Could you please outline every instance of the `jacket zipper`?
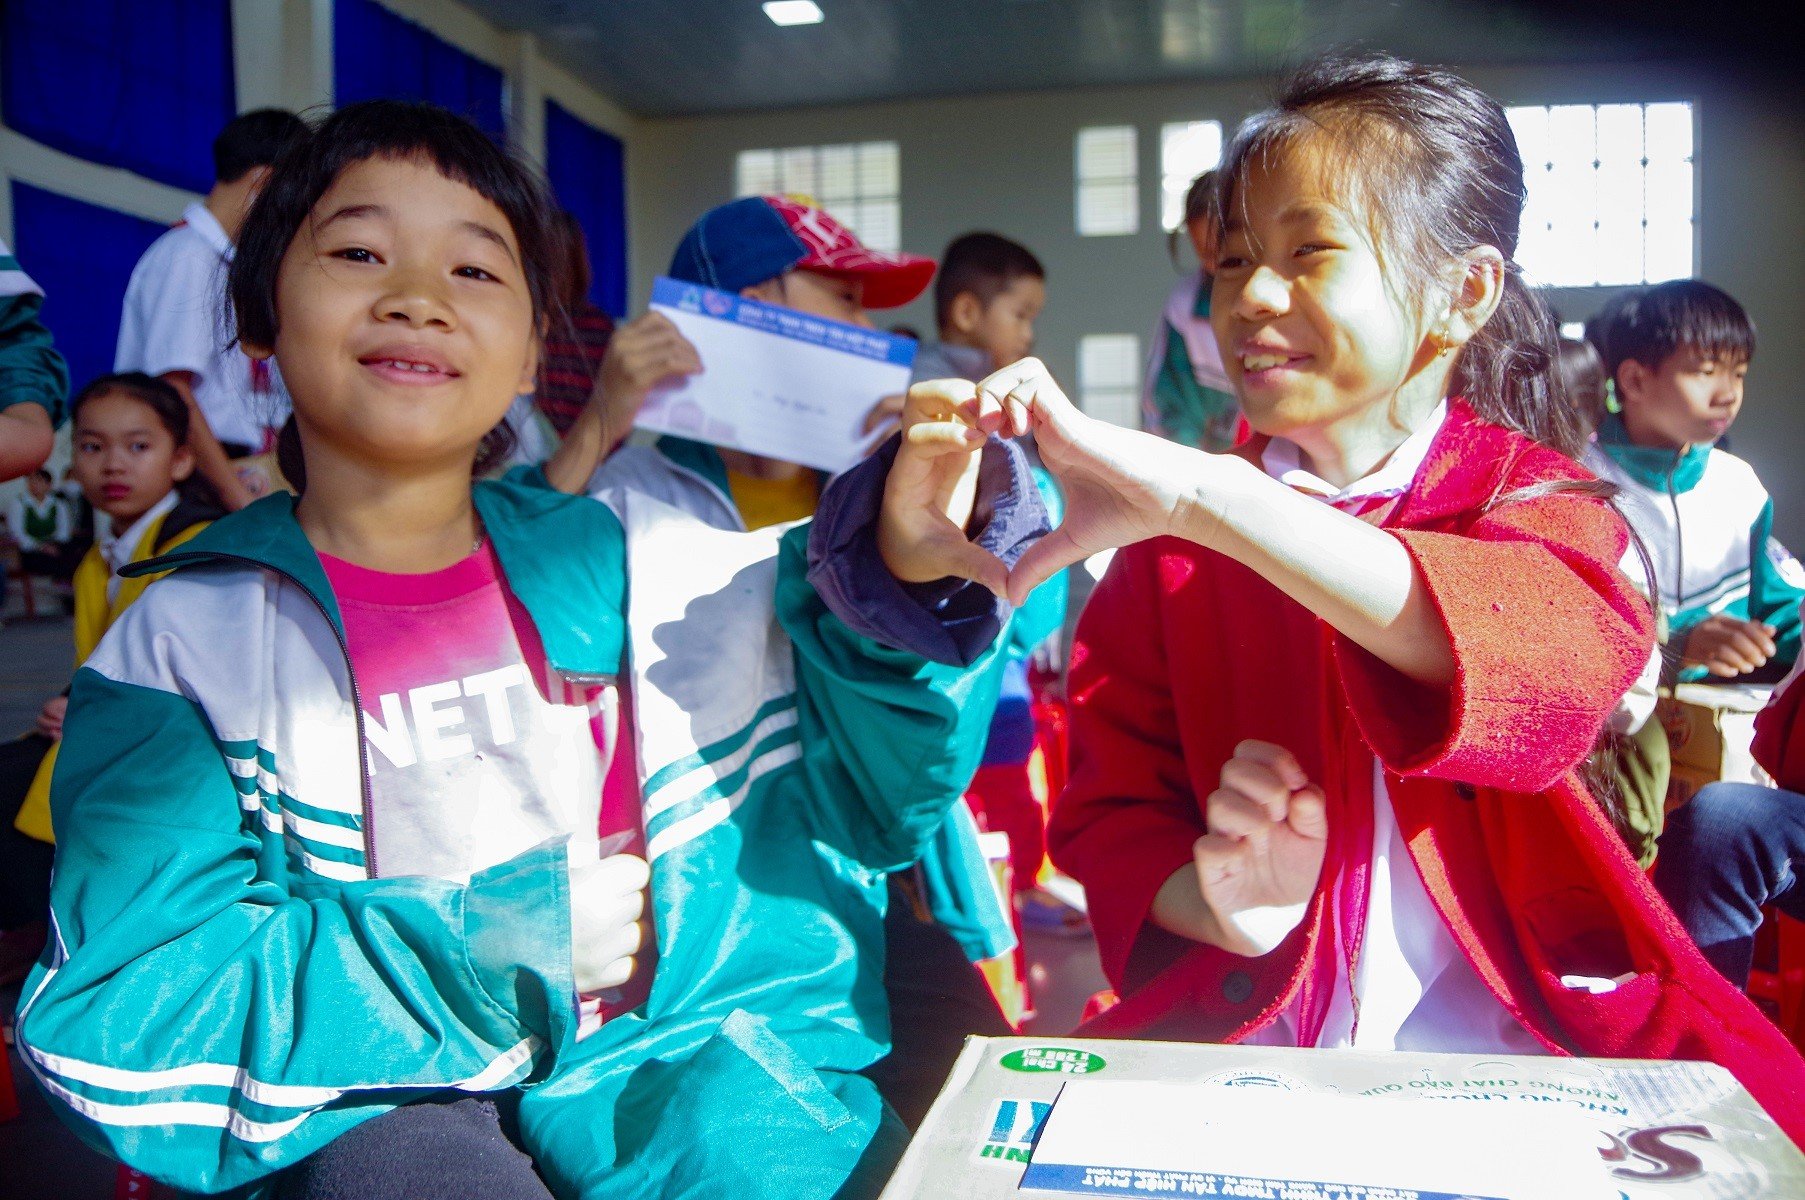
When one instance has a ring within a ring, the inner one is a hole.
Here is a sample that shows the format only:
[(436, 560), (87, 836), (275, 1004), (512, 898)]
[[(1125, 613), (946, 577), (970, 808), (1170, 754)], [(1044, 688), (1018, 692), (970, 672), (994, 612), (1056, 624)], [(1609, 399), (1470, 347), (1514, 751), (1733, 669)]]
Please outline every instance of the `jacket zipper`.
[(345, 636), (324, 605), (310, 590), (291, 574), (267, 563), (245, 556), (221, 552), (208, 552), (204, 554), (171, 557), (171, 568), (182, 565), (184, 560), (198, 563), (210, 560), (234, 561), (276, 574), (289, 582), (310, 601), (332, 630), (345, 662), (353, 703), (363, 822), (363, 837), (367, 876), (373, 879), (377, 877), (377, 859), (375, 850), (373, 814), (373, 790), (368, 768), (365, 725), (360, 692)]

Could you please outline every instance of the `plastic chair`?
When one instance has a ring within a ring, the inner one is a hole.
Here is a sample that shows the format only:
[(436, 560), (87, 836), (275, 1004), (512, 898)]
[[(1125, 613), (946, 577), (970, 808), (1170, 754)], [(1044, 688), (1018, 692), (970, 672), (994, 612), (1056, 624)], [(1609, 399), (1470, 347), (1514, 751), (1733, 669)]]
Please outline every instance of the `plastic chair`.
[(13, 1080), (9, 1053), (5, 1052), (5, 1047), (0, 1045), (0, 1122), (13, 1120), (20, 1115), (20, 1108)]
[(153, 1200), (159, 1193), (157, 1187), (151, 1178), (129, 1167), (122, 1165), (118, 1168), (115, 1181), (115, 1200)]
[[(1766, 910), (1766, 920), (1757, 935), (1756, 958), (1758, 965), (1751, 970), (1747, 991), (1751, 998), (1765, 1003), (1776, 1015), (1776, 1023), (1794, 1044), (1805, 1053), (1805, 925), (1770, 908)], [(1771, 970), (1765, 965), (1769, 961), (1774, 964)]]

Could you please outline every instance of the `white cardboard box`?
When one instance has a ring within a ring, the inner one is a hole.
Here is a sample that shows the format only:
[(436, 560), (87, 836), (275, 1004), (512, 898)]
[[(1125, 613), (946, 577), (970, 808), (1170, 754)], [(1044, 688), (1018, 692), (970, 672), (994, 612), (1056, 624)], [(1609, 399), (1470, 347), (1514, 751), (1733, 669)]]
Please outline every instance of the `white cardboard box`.
[[(1600, 1187), (1627, 1200), (1805, 1198), (1805, 1157), (1726, 1071), (1707, 1063), (1316, 1050), (1086, 1039), (970, 1038), (943, 1090), (882, 1195), (882, 1200), (1045, 1198), (1075, 1194), (1019, 1187), (1043, 1126), (1065, 1085), (1104, 1080), (1181, 1084), (1200, 1115), (1232, 1111), (1244, 1089), (1259, 1088), (1263, 1104), (1278, 1090), (1395, 1102), (1401, 1115), (1416, 1103), (1437, 1105), (1436, 1126), (1447, 1128), (1447, 1105), (1470, 1110), (1476, 1163), (1483, 1164), (1539, 1152), (1514, 1132), (1544, 1126), (1550, 1114), (1566, 1114), (1595, 1130), (1599, 1176), (1575, 1180), (1572, 1195), (1594, 1195)], [(1228, 1178), (1146, 1173), (1120, 1189), (1088, 1193), (1146, 1196), (1199, 1195), (1261, 1197), (1267, 1200), (1345, 1200), (1385, 1196), (1395, 1200), (1431, 1195), (1403, 1189), (1344, 1188), (1284, 1179), (1283, 1154), (1263, 1179)]]

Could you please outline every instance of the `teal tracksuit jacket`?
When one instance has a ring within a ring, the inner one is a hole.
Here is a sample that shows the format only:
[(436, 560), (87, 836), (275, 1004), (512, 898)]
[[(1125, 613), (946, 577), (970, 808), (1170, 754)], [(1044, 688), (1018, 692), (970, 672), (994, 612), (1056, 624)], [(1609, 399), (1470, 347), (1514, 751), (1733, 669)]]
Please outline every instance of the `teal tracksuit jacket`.
[(564, 845), (555, 840), (459, 882), (382, 875), (380, 826), (368, 809), (359, 699), (333, 594), (285, 495), (264, 499), (143, 570), (175, 569), (126, 614), (76, 676), (51, 803), (60, 846), (52, 894), (53, 940), (20, 996), (18, 1049), (56, 1107), (87, 1141), (152, 1176), (190, 1191), (246, 1191), (358, 1123), (434, 1092), (520, 1089), (520, 1138), (560, 1197), (824, 1197), (875, 1193), (901, 1145), (900, 1126), (858, 1070), (884, 1053), (888, 1032), (882, 977), (884, 875), (919, 855), (978, 763), (1001, 664), (994, 644), (970, 667), (943, 666), (852, 633), (809, 582), (808, 526), (766, 536), (718, 531), (646, 497), (624, 511), (516, 483), (479, 483), (474, 497), (510, 587), (530, 612), (552, 668), (576, 682), (619, 677), (633, 689), (659, 957), (646, 1004), (577, 1040)]

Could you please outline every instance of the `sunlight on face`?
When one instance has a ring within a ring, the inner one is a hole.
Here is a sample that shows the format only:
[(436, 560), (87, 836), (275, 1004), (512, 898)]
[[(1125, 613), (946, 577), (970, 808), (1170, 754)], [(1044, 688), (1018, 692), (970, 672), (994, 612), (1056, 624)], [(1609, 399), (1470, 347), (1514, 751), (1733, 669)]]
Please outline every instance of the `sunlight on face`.
[(366, 466), (405, 469), (469, 459), (518, 394), (532, 390), (538, 355), (532, 301), (516, 235), (500, 209), (467, 185), (449, 179), (428, 161), (375, 158), (349, 165), (317, 203), (287, 249), (278, 276), (276, 308), (280, 324), (274, 352), (290, 391), (307, 455), (327, 452)]
[(1303, 441), (1392, 425), (1392, 411), (1427, 412), (1441, 397), (1447, 369), (1425, 370), (1437, 360), (1428, 323), (1403, 294), (1403, 281), (1389, 277), (1374, 232), (1378, 222), (1328, 176), (1323, 155), (1333, 149), (1327, 138), (1309, 137), (1289, 143), (1276, 154), (1251, 163), (1225, 224), (1215, 263), (1211, 316), (1230, 378), (1251, 424), (1259, 431)]

